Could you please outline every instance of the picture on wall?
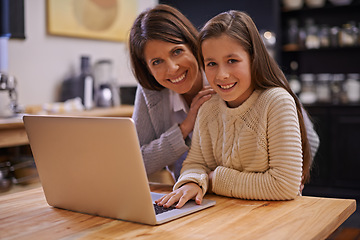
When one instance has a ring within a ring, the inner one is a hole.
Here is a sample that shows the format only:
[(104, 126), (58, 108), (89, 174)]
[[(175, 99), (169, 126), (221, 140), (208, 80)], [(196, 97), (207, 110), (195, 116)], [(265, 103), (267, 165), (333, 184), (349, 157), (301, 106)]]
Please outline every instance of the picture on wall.
[(126, 41), (128, 37), (130, 29), (137, 15), (137, 1), (129, 0), (47, 0), (47, 28), (49, 34), (54, 35), (70, 37), (74, 37), (94, 39), (113, 41)]

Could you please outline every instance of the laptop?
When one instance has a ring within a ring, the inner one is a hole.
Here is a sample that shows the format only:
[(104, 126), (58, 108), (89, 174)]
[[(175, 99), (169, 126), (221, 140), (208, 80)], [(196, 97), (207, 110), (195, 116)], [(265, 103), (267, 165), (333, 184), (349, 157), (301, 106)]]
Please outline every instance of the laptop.
[(145, 170), (135, 125), (131, 118), (74, 117), (66, 116), (51, 116), (25, 115), (23, 119), (33, 155), (48, 205), (58, 208), (116, 219), (152, 225), (161, 224), (203, 209), (215, 205), (215, 201), (204, 199), (201, 205), (197, 205), (194, 201), (190, 201), (180, 209), (173, 209), (156, 215), (154, 207), (154, 201), (164, 195), (151, 192)]

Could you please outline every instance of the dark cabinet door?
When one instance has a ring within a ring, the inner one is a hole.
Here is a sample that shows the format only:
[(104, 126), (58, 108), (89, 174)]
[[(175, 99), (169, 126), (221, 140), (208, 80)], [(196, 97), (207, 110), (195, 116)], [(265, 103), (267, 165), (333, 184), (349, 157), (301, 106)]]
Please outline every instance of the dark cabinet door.
[(331, 197), (352, 198), (360, 199), (360, 176), (359, 172), (360, 166), (360, 105), (354, 106), (344, 105), (340, 106), (332, 105), (324, 106), (305, 106), (311, 116), (314, 123), (314, 127), (318, 134), (320, 139), (320, 145), (314, 160), (310, 183), (306, 185), (303, 194), (307, 195)]
[(333, 172), (335, 180), (335, 187), (358, 189), (360, 192), (360, 176), (359, 172), (360, 166), (360, 109), (342, 108), (344, 109), (335, 109), (333, 112), (333, 126), (332, 130), (333, 132), (332, 147), (334, 171)]
[(310, 184), (318, 186), (325, 186), (332, 182), (332, 173), (333, 170), (332, 165), (332, 155), (330, 150), (331, 148), (331, 117), (330, 112), (328, 108), (318, 107), (306, 107), (309, 113), (313, 122), (315, 131), (318, 133), (320, 140), (320, 144), (313, 163), (313, 167), (311, 173), (311, 177)]

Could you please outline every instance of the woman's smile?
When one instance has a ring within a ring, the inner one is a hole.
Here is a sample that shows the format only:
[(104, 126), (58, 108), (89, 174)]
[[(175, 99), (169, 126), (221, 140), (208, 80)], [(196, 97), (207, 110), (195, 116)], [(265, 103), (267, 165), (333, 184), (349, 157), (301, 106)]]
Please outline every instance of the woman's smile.
[(174, 84), (177, 84), (181, 82), (185, 79), (186, 76), (188, 71), (185, 71), (183, 74), (175, 78), (170, 78), (169, 81)]

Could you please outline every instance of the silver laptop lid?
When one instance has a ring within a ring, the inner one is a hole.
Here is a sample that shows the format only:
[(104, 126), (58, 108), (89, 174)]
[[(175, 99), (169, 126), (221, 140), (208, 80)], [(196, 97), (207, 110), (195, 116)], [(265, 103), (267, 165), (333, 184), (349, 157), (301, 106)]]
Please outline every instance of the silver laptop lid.
[(33, 154), (40, 178), (48, 204), (55, 207), (113, 218), (150, 224), (157, 224), (152, 203), (149, 186), (144, 167), (135, 126), (131, 118), (64, 117), (60, 116), (34, 116), (28, 115), (23, 118)]

